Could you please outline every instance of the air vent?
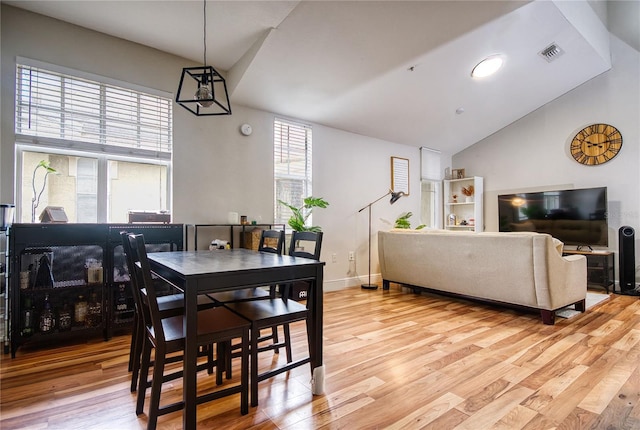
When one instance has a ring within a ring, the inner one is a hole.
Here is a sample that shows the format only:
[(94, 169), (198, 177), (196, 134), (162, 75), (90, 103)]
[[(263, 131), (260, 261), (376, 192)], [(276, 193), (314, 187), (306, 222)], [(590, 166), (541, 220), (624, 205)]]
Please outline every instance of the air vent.
[(565, 52), (555, 43), (553, 43), (540, 52), (538, 54), (545, 59), (549, 63), (555, 60)]

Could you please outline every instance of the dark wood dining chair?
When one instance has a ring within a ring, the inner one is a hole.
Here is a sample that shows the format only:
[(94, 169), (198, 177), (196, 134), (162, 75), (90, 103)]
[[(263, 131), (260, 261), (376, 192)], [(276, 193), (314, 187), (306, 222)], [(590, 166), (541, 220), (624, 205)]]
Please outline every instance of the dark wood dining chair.
[[(181, 370), (165, 376), (165, 364), (169, 354), (183, 353), (185, 345), (183, 315), (164, 317), (161, 312), (148, 260), (143, 236), (130, 234), (128, 238), (132, 254), (137, 261), (132, 267), (146, 292), (141, 301), (145, 332), (142, 354), (136, 409), (138, 415), (143, 413), (146, 388), (151, 387), (147, 429), (156, 429), (158, 416), (184, 409), (183, 401), (161, 406), (160, 400), (163, 383), (184, 376)], [(241, 360), (240, 383), (199, 395), (195, 398), (198, 404), (239, 393), (241, 414), (248, 414), (249, 366), (249, 334), (250, 324), (243, 318), (222, 306), (197, 311), (197, 343), (199, 347), (208, 348), (216, 344), (216, 359), (214, 363), (209, 360), (196, 368), (200, 370), (211, 370), (212, 363), (216, 368), (216, 384), (222, 384), (222, 373), (226, 364), (225, 358), (229, 353), (228, 347), (234, 339), (240, 339), (240, 354)], [(152, 379), (148, 380), (152, 349), (155, 349)]]
[[(269, 286), (268, 292), (263, 288), (259, 287), (223, 292), (207, 294), (210, 298), (221, 304), (241, 301), (265, 299), (275, 297), (276, 291), (276, 286)], [(277, 230), (263, 230), (259, 242), (258, 251), (272, 253), (279, 255), (283, 253), (285, 238), (285, 232)]]
[[(299, 321), (307, 321), (307, 342), (309, 338), (308, 308), (311, 303), (312, 296), (307, 294), (308, 299), (306, 305), (290, 299), (285, 295), (267, 300), (242, 301), (225, 304), (225, 306), (242, 316), (251, 322), (251, 340), (250, 344), (251, 366), (251, 406), (258, 406), (258, 383), (299, 366), (310, 363), (310, 355), (294, 361), (292, 355), (290, 328), (290, 324)], [(322, 232), (294, 232), (291, 239), (290, 256), (309, 258), (310, 255), (319, 257), (322, 240)], [(285, 347), (287, 358), (287, 364), (270, 369), (262, 373), (258, 373), (258, 354), (265, 351), (274, 350), (281, 347)], [(283, 326), (284, 336), (284, 341), (261, 346), (259, 344), (264, 340), (260, 336), (260, 331), (266, 329), (277, 330), (278, 326)], [(313, 252), (300, 249), (301, 242), (305, 242), (305, 250), (308, 242), (313, 244)], [(307, 283), (307, 289), (312, 285)]]
[[(132, 330), (132, 336), (130, 348), (128, 370), (132, 373), (130, 391), (135, 392), (138, 385), (138, 379), (140, 367), (140, 361), (145, 333), (144, 321), (141, 313), (144, 308), (141, 302), (142, 298), (146, 293), (138, 277), (136, 272), (132, 270), (136, 260), (132, 251), (128, 238), (128, 234), (125, 230), (120, 233), (127, 269), (129, 273), (130, 283), (132, 293), (134, 300), (134, 318)], [(184, 311), (184, 295), (180, 293), (160, 296), (157, 296), (159, 310), (164, 317), (178, 315), (182, 315)], [(217, 306), (217, 303), (205, 295), (198, 295), (198, 309), (201, 310)], [(159, 279), (153, 279), (157, 283), (163, 282)]]
[[(275, 298), (277, 293), (277, 285), (270, 285), (268, 293), (263, 287), (257, 287), (218, 293), (213, 293), (209, 294), (210, 298), (221, 304), (231, 303), (245, 301)], [(259, 242), (258, 251), (281, 255), (283, 253), (285, 240), (285, 230), (263, 230)], [(278, 345), (280, 344), (277, 327), (273, 327), (269, 334), (260, 337), (260, 343), (271, 339), (275, 347), (273, 348), (275, 353), (279, 353)], [(231, 379), (231, 368), (228, 366), (227, 377)]]
[[(319, 232), (300, 231), (298, 232), (294, 231), (291, 237), (291, 241), (289, 247), (289, 256), (307, 258), (319, 261), (321, 252), (323, 233)], [(290, 298), (292, 285), (290, 284), (286, 284), (280, 287), (282, 288), (281, 295), (284, 297)], [(303, 283), (307, 281), (299, 281)]]

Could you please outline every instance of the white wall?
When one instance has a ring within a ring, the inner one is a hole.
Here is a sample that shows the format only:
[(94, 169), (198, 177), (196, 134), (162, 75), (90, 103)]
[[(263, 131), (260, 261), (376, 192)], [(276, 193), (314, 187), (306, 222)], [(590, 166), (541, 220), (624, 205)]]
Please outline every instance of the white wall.
[[(613, 66), (611, 70), (591, 80), (502, 130), (455, 155), (452, 161), (454, 167), (465, 168), (474, 175), (483, 176), (485, 180), (485, 224), (488, 231), (498, 231), (497, 195), (517, 191), (575, 187), (580, 188), (602, 186), (608, 186), (609, 249), (618, 253), (618, 228), (624, 225), (632, 226), (636, 231), (636, 266), (640, 259), (640, 54), (613, 35), (611, 42)], [(569, 143), (578, 130), (592, 123), (609, 123), (618, 128), (623, 136), (623, 145), (619, 154), (606, 164), (598, 166), (584, 166), (574, 160), (568, 150)]]
[[(227, 212), (234, 211), (270, 223), (273, 219), (273, 166), (272, 159), (273, 121), (275, 114), (234, 105), (232, 116), (197, 118), (178, 105), (174, 105), (173, 213), (175, 223), (227, 223)], [(390, 156), (398, 156), (410, 159), (411, 195), (390, 206), (385, 199), (373, 206), (373, 272), (378, 273), (375, 233), (378, 228), (388, 228), (400, 213), (411, 210), (418, 221), (420, 160), (419, 149), (369, 138), (313, 124), (314, 195), (323, 197), (330, 202), (329, 208), (314, 213), (314, 224), (321, 225), (325, 233), (322, 258), (327, 264), (325, 270), (325, 288), (330, 289), (364, 282), (367, 271), (367, 212), (357, 213), (359, 209), (388, 191), (390, 184)], [(175, 92), (182, 68), (191, 64), (183, 59), (152, 49), (8, 6), (2, 4), (1, 25), (1, 69), (0, 202), (14, 202), (14, 135), (15, 57), (20, 56), (55, 64), (169, 92)], [(251, 124), (254, 131), (250, 137), (242, 136), (237, 129), (245, 122)], [(347, 260), (349, 250), (356, 252), (355, 265)]]

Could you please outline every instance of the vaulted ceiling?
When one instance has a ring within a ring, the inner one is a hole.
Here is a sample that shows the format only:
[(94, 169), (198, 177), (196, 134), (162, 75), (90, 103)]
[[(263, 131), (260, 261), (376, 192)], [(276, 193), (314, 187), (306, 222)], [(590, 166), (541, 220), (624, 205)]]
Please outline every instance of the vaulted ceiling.
[[(638, 50), (639, 2), (527, 1), (208, 1), (207, 6), (207, 61), (226, 75), (233, 104), (238, 104), (402, 144), (429, 147), (453, 154), (506, 126), (610, 68), (609, 33), (602, 19), (615, 19), (618, 36)], [(203, 62), (203, 1), (182, 0), (110, 1), (97, 0), (51, 1), (2, 1), (11, 5), (165, 51), (199, 63)], [(483, 58), (496, 54), (503, 56), (505, 63), (496, 75), (482, 79), (471, 79), (470, 70)], [(560, 50), (551, 62), (539, 53), (554, 43)]]

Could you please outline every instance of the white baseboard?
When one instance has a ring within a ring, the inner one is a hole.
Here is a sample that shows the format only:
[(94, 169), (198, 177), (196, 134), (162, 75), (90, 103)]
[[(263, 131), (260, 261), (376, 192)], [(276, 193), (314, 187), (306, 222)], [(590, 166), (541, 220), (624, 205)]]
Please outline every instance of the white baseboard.
[[(369, 283), (369, 279), (368, 274), (362, 276), (352, 277), (337, 279), (328, 280), (324, 280), (323, 287), (324, 291), (336, 291), (356, 286), (360, 286), (364, 283)], [(371, 274), (371, 283), (377, 284), (382, 289), (382, 279), (380, 273), (376, 274)]]

